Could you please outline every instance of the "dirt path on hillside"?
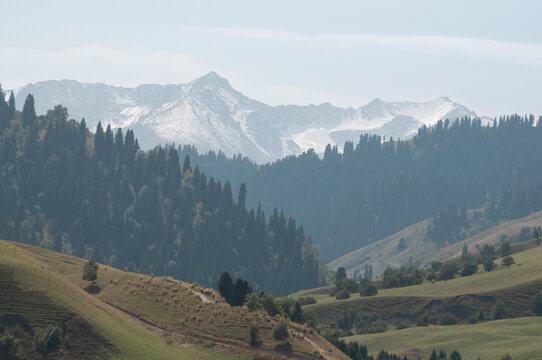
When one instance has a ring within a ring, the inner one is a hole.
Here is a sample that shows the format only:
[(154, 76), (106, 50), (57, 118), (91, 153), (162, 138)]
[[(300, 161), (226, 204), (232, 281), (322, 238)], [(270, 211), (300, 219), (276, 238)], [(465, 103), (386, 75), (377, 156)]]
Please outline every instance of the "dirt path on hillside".
[(311, 345), (311, 347), (317, 350), (325, 360), (336, 360), (337, 358), (333, 352), (329, 352), (329, 349), (327, 350), (322, 346), (315, 341), (311, 339), (308, 335), (296, 329), (292, 329), (294, 330), (290, 330), (298, 337), (300, 337)]
[(201, 292), (194, 289), (189, 289), (191, 290), (193, 294), (197, 295), (202, 301), (204, 303), (214, 303), (214, 301), (213, 300), (209, 298), (209, 296)]

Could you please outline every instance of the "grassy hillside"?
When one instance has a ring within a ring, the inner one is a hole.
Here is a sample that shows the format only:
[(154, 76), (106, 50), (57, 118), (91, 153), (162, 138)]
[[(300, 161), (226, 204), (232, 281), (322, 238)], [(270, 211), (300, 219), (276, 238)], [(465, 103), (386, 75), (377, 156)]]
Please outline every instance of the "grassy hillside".
[[(533, 227), (542, 225), (542, 211), (520, 219), (504, 222), (498, 225), (445, 248), (438, 248), (433, 242), (423, 241), (431, 219), (424, 220), (388, 237), (344, 255), (328, 264), (329, 269), (336, 270), (340, 267), (344, 267), (351, 278), (356, 270), (360, 270), (362, 275), (366, 264), (372, 264), (374, 276), (380, 276), (387, 265), (396, 266), (408, 264), (411, 260), (420, 266), (427, 266), (434, 260), (441, 261), (461, 254), (463, 247), (466, 243), (470, 251), (475, 251), (477, 245), (482, 246), (486, 244), (496, 245), (504, 238), (509, 238), (518, 234), (523, 227)], [(397, 246), (400, 238), (405, 238), (407, 246), (405, 250), (399, 251)]]
[(424, 359), (428, 359), (428, 356), (433, 349), (444, 349), (449, 355), (452, 350), (458, 349), (464, 359), (471, 359), (492, 360), (499, 359), (508, 352), (514, 360), (540, 359), (542, 351), (542, 322), (540, 318), (534, 317), (528, 318), (506, 319), (470, 325), (438, 326), (411, 328), (376, 334), (359, 335), (343, 338), (347, 341), (355, 341), (367, 345), (369, 351), (373, 352), (382, 349), (398, 352), (402, 352), (408, 349), (421, 349), (425, 355)]
[[(492, 272), (486, 272), (480, 267), (476, 275), (464, 277), (458, 277), (449, 281), (427, 282), (413, 286), (389, 289), (381, 289), (374, 298), (391, 297), (418, 297), (433, 298), (452, 297), (461, 295), (486, 293), (514, 287), (524, 284), (537, 284), (542, 281), (542, 246), (513, 254), (516, 264), (508, 268), (502, 265), (500, 259), (496, 260), (497, 267)], [(318, 306), (337, 303), (344, 304), (361, 301), (372, 301), (373, 298), (361, 297), (357, 293), (351, 294), (351, 298), (346, 300), (339, 300), (329, 295), (334, 286), (329, 286), (295, 293), (293, 297), (306, 296), (312, 296), (318, 303), (306, 307), (313, 308)]]
[[(382, 349), (396, 353), (421, 353), (427, 359), (431, 349), (458, 350), (465, 359), (498, 359), (508, 351), (514, 360), (538, 358), (542, 348), (537, 339), (542, 333), (540, 318), (533, 316), (531, 298), (542, 291), (542, 247), (538, 246), (513, 254), (516, 263), (509, 268), (501, 265), (501, 259), (495, 260), (497, 267), (489, 273), (480, 268), (477, 274), (434, 283), (426, 282), (419, 285), (390, 289), (381, 289), (374, 297), (360, 297), (358, 293), (345, 300), (338, 300), (329, 295), (330, 287), (319, 288), (298, 293), (294, 296), (311, 296), (317, 300), (316, 304), (304, 306), (304, 310), (312, 312), (321, 329), (330, 328), (341, 329), (344, 341), (355, 341), (368, 346), (370, 353)], [(379, 330), (368, 330), (368, 324), (358, 329), (356, 320), (361, 315), (373, 317), (376, 325), (386, 324)], [(495, 313), (498, 304), (502, 304), (503, 313), (497, 317)], [(346, 329), (341, 322), (355, 324)], [(358, 335), (346, 336), (353, 333)]]
[[(249, 359), (259, 353), (266, 354), (270, 357), (299, 358), (307, 359), (319, 358), (321, 353), (327, 358), (345, 358), (340, 353), (313, 331), (304, 325), (290, 324), (290, 346), (286, 347), (271, 338), (271, 329), (281, 318), (273, 318), (258, 312), (250, 313), (244, 308), (231, 308), (213, 291), (170, 279), (131, 273), (100, 265), (97, 283), (89, 289), (89, 283), (82, 281), (82, 270), (85, 260), (22, 244), (2, 241), (0, 245), (0, 319), (9, 331), (23, 333), (26, 323), (27, 335), (24, 340), (23, 358), (37, 358), (31, 351), (31, 332), (51, 324), (64, 328), (63, 349), (50, 358), (186, 359)], [(255, 349), (248, 345), (249, 329), (252, 324), (259, 326), (261, 345)], [(84, 288), (96, 294), (91, 295)]]

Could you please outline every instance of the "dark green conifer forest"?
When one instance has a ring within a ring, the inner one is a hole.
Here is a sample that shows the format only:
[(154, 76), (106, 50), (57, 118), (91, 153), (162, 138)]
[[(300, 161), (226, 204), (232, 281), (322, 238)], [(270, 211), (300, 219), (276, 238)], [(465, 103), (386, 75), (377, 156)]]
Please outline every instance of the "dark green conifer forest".
[[(230, 160), (221, 153), (198, 154), (195, 148), (188, 146), (179, 147), (180, 156), (189, 155), (195, 165), (218, 179), (229, 179), (234, 186), (244, 182), (249, 189), (259, 189), (247, 194), (246, 202), (249, 207), (260, 203), (266, 212), (277, 206), (301, 223), (319, 247), (321, 258), (328, 261), (401, 230), (415, 223), (431, 217), (437, 217), (428, 232), (428, 239), (443, 247), (466, 236), (460, 231), (472, 220), (487, 228), (499, 221), (521, 217), (542, 208), (542, 124), (532, 116), (513, 115), (500, 118), (491, 126), (482, 126), (481, 120), (468, 118), (442, 121), (432, 128), (422, 127), (413, 139), (406, 141), (385, 141), (379, 136), (363, 135), (357, 144), (346, 142), (342, 153), (335, 147), (328, 146), (322, 159), (312, 151), (264, 165), (258, 165), (239, 155)], [(480, 209), (470, 220), (465, 216), (468, 209)]]
[(140, 151), (134, 131), (112, 130), (109, 126), (104, 130), (100, 124), (94, 134), (90, 133), (84, 121), (68, 120), (68, 109), (59, 105), (42, 116), (35, 115), (33, 96), (28, 96), (21, 113), (16, 111), (12, 95), (7, 103), (0, 88), (0, 223), (0, 238), (37, 245), (132, 271), (172, 276), (187, 281), (213, 287), (219, 274), (225, 271), (247, 280), (255, 290), (264, 289), (283, 295), (299, 289), (319, 286), (318, 256), (309, 238), (295, 221), (274, 209), (268, 221), (261, 208), (248, 210), (245, 206), (247, 187), (241, 183), (238, 201), (234, 201), (230, 181), (222, 183), (206, 176), (197, 166), (191, 166), (189, 157), (179, 159), (176, 149), (159, 147), (149, 152)]

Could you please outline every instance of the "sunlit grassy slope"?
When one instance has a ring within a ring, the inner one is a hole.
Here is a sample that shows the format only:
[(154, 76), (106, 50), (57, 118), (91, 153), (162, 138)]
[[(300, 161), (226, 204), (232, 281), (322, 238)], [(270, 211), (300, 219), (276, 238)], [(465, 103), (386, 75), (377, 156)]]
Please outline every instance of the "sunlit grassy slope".
[[(198, 346), (182, 346), (169, 345), (160, 337), (123, 312), (98, 300), (75, 285), (65, 280), (55, 269), (40, 261), (23, 250), (5, 242), (0, 242), (0, 263), (10, 272), (15, 283), (24, 291), (39, 292), (43, 302), (39, 304), (48, 303), (50, 307), (38, 309), (32, 308), (33, 302), (26, 302), (21, 299), (11, 305), (6, 301), (2, 301), (2, 315), (13, 314), (28, 318), (35, 329), (52, 324), (59, 326), (63, 320), (79, 316), (83, 322), (91, 326), (87, 333), (95, 333), (95, 337), (101, 338), (103, 343), (98, 355), (106, 358), (133, 359), (214, 359), (227, 358), (218, 352)], [(50, 311), (62, 314), (57, 323), (48, 317)], [(93, 349), (87, 349), (84, 357), (92, 357)], [(0, 297), (7, 296), (3, 291)], [(74, 348), (74, 355), (79, 353)], [(36, 316), (27, 316), (31, 314)], [(80, 345), (84, 344), (83, 340)]]
[(356, 341), (362, 344), (366, 344), (370, 352), (376, 352), (382, 349), (400, 352), (409, 349), (422, 349), (427, 358), (433, 349), (438, 350), (442, 349), (449, 353), (454, 350), (459, 350), (463, 359), (475, 359), (479, 357), (483, 360), (493, 360), (500, 359), (504, 354), (509, 353), (513, 360), (542, 359), (542, 317), (528, 317), (493, 321), (470, 325), (436, 326), (408, 328), (408, 329), (388, 331), (384, 333), (352, 336), (343, 339), (347, 341)]
[[(304, 306), (305, 310), (312, 310), (318, 322), (324, 327), (336, 326), (338, 319), (346, 312), (353, 311), (364, 314), (375, 314), (388, 325), (388, 330), (382, 333), (350, 336), (342, 339), (367, 345), (370, 352), (374, 353), (382, 349), (398, 353), (410, 353), (421, 354), (427, 359), (432, 349), (450, 351), (459, 350), (464, 359), (499, 359), (507, 352), (511, 354), (513, 359), (542, 359), (542, 317), (524, 317), (532, 315), (530, 300), (534, 295), (542, 291), (542, 245), (512, 255), (517, 263), (508, 268), (501, 264), (501, 259), (496, 260), (497, 268), (490, 272), (485, 272), (482, 268), (474, 275), (433, 283), (427, 282), (419, 285), (401, 288), (379, 290), (378, 295), (373, 297), (361, 297), (357, 294), (346, 300), (338, 300), (328, 295), (329, 287), (304, 291), (294, 295), (312, 296), (318, 300), (317, 304)], [(502, 303), (505, 309), (505, 320), (492, 320), (492, 312), (497, 302)], [(436, 326), (445, 314), (453, 316), (458, 325)], [(416, 320), (422, 317), (428, 318), (429, 326), (416, 327)], [(480, 312), (484, 314), (486, 320), (478, 323)], [(394, 330), (400, 325), (406, 329)]]
[[(485, 272), (481, 267), (476, 275), (464, 277), (458, 277), (454, 279), (446, 281), (439, 281), (434, 283), (428, 282), (414, 286), (399, 288), (379, 290), (377, 297), (400, 296), (433, 297), (446, 297), (467, 294), (475, 294), (497, 290), (510, 287), (529, 282), (542, 279), (542, 246), (512, 255), (517, 263), (509, 268), (501, 265), (501, 259), (495, 261), (498, 266), (492, 272)], [(352, 294), (351, 298), (347, 300), (337, 300), (328, 294), (330, 287), (303, 291), (295, 294), (294, 297), (299, 296), (311, 296), (315, 298), (319, 304), (327, 304), (335, 302), (342, 302), (355, 301), (360, 299), (359, 294)]]
[[(286, 352), (280, 349), (281, 343), (272, 339), (271, 332), (273, 326), (282, 319), (277, 317), (273, 318), (259, 312), (251, 313), (244, 308), (231, 308), (214, 291), (171, 279), (126, 272), (100, 264), (96, 284), (100, 290), (97, 294), (91, 295), (82, 289), (90, 285), (82, 279), (82, 268), (86, 260), (14, 242), (0, 242), (0, 262), (14, 271), (14, 280), (29, 290), (41, 290), (55, 304), (84, 319), (105, 341), (104, 350), (109, 356), (96, 356), (96, 358), (157, 359), (247, 359), (258, 353), (274, 357), (317, 359), (322, 355), (326, 358), (345, 358), (342, 354), (305, 325), (290, 324), (290, 350)], [(256, 348), (248, 346), (250, 325), (259, 325), (261, 345)]]

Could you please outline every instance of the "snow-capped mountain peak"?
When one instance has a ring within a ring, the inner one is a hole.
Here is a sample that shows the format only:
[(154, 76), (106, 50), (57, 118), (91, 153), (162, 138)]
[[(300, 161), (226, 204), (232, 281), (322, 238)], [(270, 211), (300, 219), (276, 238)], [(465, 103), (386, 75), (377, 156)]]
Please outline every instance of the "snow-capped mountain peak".
[(149, 84), (131, 88), (117, 87), (104, 84), (81, 83), (73, 80), (47, 81), (27, 85), (15, 90), (17, 107), (21, 109), (29, 92), (35, 96), (37, 113), (43, 113), (58, 104), (66, 105), (72, 118), (79, 120), (84, 117), (92, 130), (100, 120), (103, 126), (110, 124), (114, 127), (133, 128), (143, 147), (150, 148), (162, 143), (193, 144), (201, 151), (211, 150), (222, 151), (228, 155), (241, 153), (260, 163), (266, 162), (314, 148), (318, 153), (322, 153), (327, 144), (336, 145), (341, 149), (345, 141), (357, 142), (362, 133), (373, 133), (389, 137), (406, 139), (412, 137), (422, 125), (432, 126), (440, 119), (453, 119), (465, 116), (477, 116), (474, 112), (446, 97), (441, 97), (425, 102), (388, 102), (378, 98), (359, 108), (339, 108), (327, 103), (319, 105), (299, 106), (290, 105), (272, 107), (251, 99), (231, 87), (227, 79), (221, 77), (214, 71), (185, 84), (163, 85)]
[(229, 83), (227, 79), (220, 77), (216, 72), (212, 71), (205, 75), (190, 82), (190, 85), (195, 88), (219, 89), (229, 90), (233, 90)]

